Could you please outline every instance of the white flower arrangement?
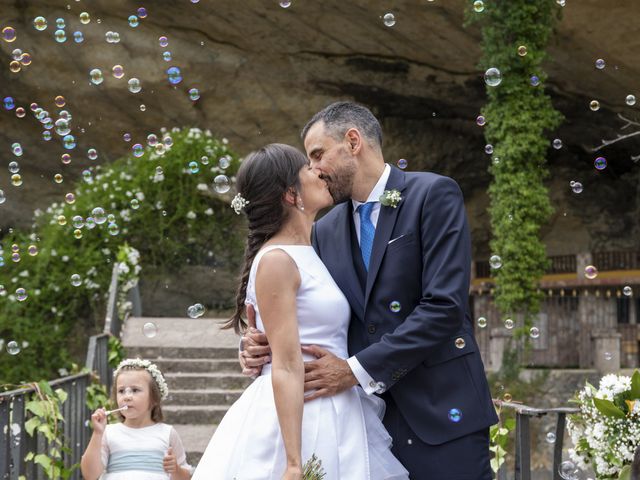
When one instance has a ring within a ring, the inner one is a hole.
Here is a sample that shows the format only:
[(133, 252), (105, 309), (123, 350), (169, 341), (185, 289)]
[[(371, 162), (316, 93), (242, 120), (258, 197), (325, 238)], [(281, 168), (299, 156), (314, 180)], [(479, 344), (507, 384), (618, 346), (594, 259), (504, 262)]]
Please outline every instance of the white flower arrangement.
[(567, 426), (574, 446), (569, 452), (571, 458), (582, 470), (591, 467), (595, 472), (598, 480), (617, 480), (628, 475), (635, 451), (640, 445), (640, 371), (635, 371), (632, 377), (612, 374), (604, 376), (600, 381), (598, 389), (588, 383), (576, 396), (573, 401), (579, 404), (580, 414), (572, 415), (568, 420)]
[(379, 199), (380, 203), (384, 206), (389, 206), (393, 208), (396, 208), (402, 199), (400, 192), (396, 188), (391, 190), (385, 190), (383, 194)]
[(236, 194), (236, 195), (231, 202), (231, 206), (234, 210), (237, 215), (240, 215), (241, 212), (250, 202), (243, 197), (240, 193)]
[(164, 378), (157, 366), (148, 360), (144, 360), (139, 358), (122, 360), (114, 372), (114, 380), (122, 368), (130, 367), (147, 370), (159, 388), (162, 401), (168, 397), (169, 391), (168, 387)]

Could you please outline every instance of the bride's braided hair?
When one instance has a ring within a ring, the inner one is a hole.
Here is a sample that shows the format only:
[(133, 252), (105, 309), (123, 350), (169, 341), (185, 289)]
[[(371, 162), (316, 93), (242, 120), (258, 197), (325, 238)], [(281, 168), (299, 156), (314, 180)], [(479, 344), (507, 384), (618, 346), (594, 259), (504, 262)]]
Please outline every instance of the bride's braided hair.
[(235, 312), (222, 328), (233, 328), (237, 334), (246, 330), (247, 324), (243, 317), (245, 310), (246, 291), (252, 263), (260, 248), (281, 229), (287, 214), (283, 202), (284, 195), (290, 188), (299, 189), (299, 177), (300, 169), (309, 163), (303, 153), (291, 146), (283, 144), (269, 144), (250, 155), (243, 161), (236, 176), (236, 189), (248, 202), (243, 209), (248, 219), (248, 233), (244, 257), (244, 263), (237, 291)]

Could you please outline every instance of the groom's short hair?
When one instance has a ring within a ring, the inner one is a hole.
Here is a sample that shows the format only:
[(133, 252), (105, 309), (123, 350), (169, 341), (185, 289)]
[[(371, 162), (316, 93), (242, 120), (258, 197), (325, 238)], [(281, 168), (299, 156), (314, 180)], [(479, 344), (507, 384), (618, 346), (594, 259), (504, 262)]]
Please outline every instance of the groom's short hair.
[(342, 139), (347, 130), (356, 127), (362, 134), (366, 138), (374, 144), (381, 148), (382, 146), (382, 130), (378, 120), (369, 109), (359, 104), (346, 101), (333, 103), (316, 113), (303, 128), (301, 135), (302, 140), (304, 141), (309, 130), (313, 125), (321, 121), (324, 123), (325, 127), (330, 135), (337, 140)]

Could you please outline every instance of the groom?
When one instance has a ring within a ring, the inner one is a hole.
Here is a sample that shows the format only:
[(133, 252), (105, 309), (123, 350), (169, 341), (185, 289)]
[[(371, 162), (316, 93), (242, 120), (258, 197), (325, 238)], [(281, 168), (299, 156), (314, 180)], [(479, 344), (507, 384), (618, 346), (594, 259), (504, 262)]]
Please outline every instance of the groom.
[[(315, 390), (306, 400), (333, 395), (358, 384), (369, 394), (379, 394), (386, 402), (385, 426), (393, 439), (393, 452), (409, 471), (412, 479), (439, 480), (491, 480), (488, 428), (497, 421), (478, 348), (474, 337), (468, 302), (470, 274), (470, 239), (461, 190), (452, 179), (432, 173), (402, 171), (384, 163), (382, 152), (382, 132), (378, 121), (366, 107), (350, 102), (339, 102), (330, 105), (312, 117), (301, 133), (312, 166), (326, 182), (336, 206), (316, 223), (313, 233), (314, 248), (349, 301), (352, 311), (348, 337), (350, 358), (343, 360), (318, 347), (303, 347), (318, 358), (306, 364), (305, 390)], [(249, 334), (244, 361), (246, 367), (257, 367), (269, 359), (259, 353), (269, 347), (256, 345), (264, 341), (260, 334)]]

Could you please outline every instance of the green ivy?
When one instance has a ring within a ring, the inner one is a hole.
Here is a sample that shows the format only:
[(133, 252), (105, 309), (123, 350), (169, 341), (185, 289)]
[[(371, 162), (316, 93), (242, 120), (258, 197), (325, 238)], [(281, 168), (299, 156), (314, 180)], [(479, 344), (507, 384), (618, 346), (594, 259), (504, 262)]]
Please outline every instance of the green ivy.
[[(31, 231), (13, 230), (0, 241), (0, 384), (19, 383), (38, 378), (55, 378), (59, 370), (86, 356), (87, 337), (103, 329), (107, 293), (116, 256), (125, 243), (139, 251), (141, 265), (170, 274), (188, 264), (205, 265), (238, 270), (244, 241), (241, 219), (229, 205), (232, 193), (219, 193), (212, 188), (216, 175), (226, 175), (232, 181), (239, 165), (239, 158), (230, 151), (225, 142), (197, 129), (174, 130), (163, 133), (157, 146), (146, 148), (140, 158), (131, 154), (104, 166), (97, 166), (84, 171), (79, 185), (61, 184), (60, 196), (62, 201), (51, 205), (45, 212), (36, 211)], [(110, 218), (102, 224), (87, 219), (95, 207), (101, 207)], [(7, 354), (5, 345), (14, 340), (22, 350), (16, 355)], [(28, 295), (25, 301), (19, 301), (15, 291), (23, 287)], [(73, 274), (80, 275), (82, 284), (76, 287), (70, 282)], [(74, 193), (73, 204), (64, 200), (65, 193)], [(84, 225), (76, 229), (74, 216), (80, 216)], [(13, 253), (19, 253), (19, 261), (14, 261)], [(233, 305), (232, 291), (227, 308)]]
[[(489, 170), (493, 177), (489, 190), (490, 202), (489, 210), (493, 237), (490, 243), (492, 253), (501, 257), (502, 266), (492, 272), (496, 283), (495, 304), (504, 315), (523, 314), (525, 327), (529, 326), (534, 315), (539, 312), (541, 297), (537, 284), (547, 268), (547, 257), (545, 247), (540, 238), (540, 229), (549, 219), (553, 210), (544, 181), (548, 176), (545, 156), (550, 144), (545, 133), (558, 127), (563, 116), (553, 108), (549, 96), (544, 93), (544, 84), (547, 77), (541, 66), (546, 54), (546, 47), (561, 9), (554, 0), (485, 1), (483, 12), (467, 11), (467, 19), (482, 22), (482, 57), (480, 65), (483, 71), (492, 67), (499, 68), (503, 79), (497, 87), (487, 86), (488, 102), (481, 112), (486, 119), (485, 138), (493, 147), (492, 163)], [(532, 76), (538, 77), (540, 85), (532, 86)], [(519, 47), (526, 47), (526, 55), (519, 55)]]
[(61, 389), (53, 390), (45, 380), (32, 384), (36, 391), (25, 405), (25, 409), (30, 413), (30, 417), (25, 424), (25, 431), (32, 437), (39, 435), (45, 440), (46, 452), (40, 453), (28, 452), (24, 461), (32, 462), (40, 467), (47, 478), (56, 480), (69, 478), (78, 466), (77, 464), (70, 467), (64, 465), (63, 455), (70, 452), (68, 442), (63, 433), (62, 424), (64, 420), (60, 408), (67, 398), (67, 393)]

